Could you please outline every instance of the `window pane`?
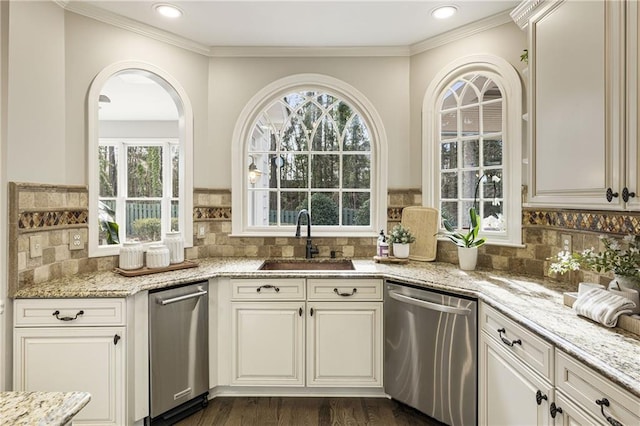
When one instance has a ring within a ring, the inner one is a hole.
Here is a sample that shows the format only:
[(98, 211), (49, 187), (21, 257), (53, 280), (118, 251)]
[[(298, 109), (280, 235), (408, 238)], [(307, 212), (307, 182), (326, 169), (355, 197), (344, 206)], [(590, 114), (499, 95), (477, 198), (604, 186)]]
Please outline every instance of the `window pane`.
[(172, 197), (177, 198), (179, 197), (179, 166), (180, 150), (178, 145), (172, 144), (171, 147), (171, 153), (172, 175)]
[(497, 166), (502, 165), (502, 157), (503, 153), (502, 140), (500, 139), (484, 139), (483, 144), (483, 155), (484, 153), (483, 164), (485, 166)]
[(146, 242), (159, 241), (162, 239), (161, 230), (161, 205), (160, 201), (146, 201), (134, 200), (126, 202), (126, 237), (127, 241), (137, 241)]
[(334, 126), (333, 120), (328, 116), (326, 115), (322, 117), (319, 123), (316, 123), (316, 128), (313, 137), (312, 150), (317, 151), (335, 151), (339, 150), (339, 143), (338, 134)]
[(453, 108), (457, 106), (457, 100), (455, 96), (453, 91), (450, 89), (448, 89), (445, 94), (444, 97), (442, 104), (442, 108), (443, 110)]
[(356, 193), (345, 192), (343, 194), (342, 225), (348, 225), (365, 226), (370, 224), (370, 199), (371, 195), (368, 191), (364, 193), (360, 192)]
[(447, 219), (452, 225), (455, 229), (458, 224), (458, 201), (452, 201), (454, 202), (447, 201), (449, 202), (441, 202), (441, 214), (443, 219)]
[(257, 191), (248, 191), (247, 197), (248, 215), (247, 219), (249, 224), (253, 226), (267, 226), (271, 223), (276, 223), (277, 207), (275, 197), (277, 193), (264, 190), (259, 190)]
[(465, 87), (461, 103), (461, 106), (472, 105), (476, 104), (479, 102), (477, 93), (472, 84), (467, 84)]
[(291, 116), (289, 123), (285, 127), (281, 139), (281, 149), (284, 151), (304, 151), (308, 149), (308, 138), (307, 129), (297, 116)]
[(99, 162), (99, 172), (100, 182), (99, 197), (116, 197), (118, 192), (117, 179), (118, 157), (118, 149), (114, 146), (99, 146), (98, 150)]
[(343, 155), (343, 181), (342, 188), (370, 188), (370, 155)]
[(339, 188), (339, 179), (340, 155), (321, 155), (312, 155), (311, 164), (311, 188)]
[(496, 99), (501, 99), (502, 95), (500, 90), (494, 81), (489, 81), (485, 88), (485, 91), (483, 95), (483, 101), (488, 101)]
[(455, 138), (457, 137), (457, 111), (451, 111), (453, 112), (441, 113), (441, 140), (445, 140)]
[(311, 216), (313, 225), (339, 225), (339, 206), (338, 193), (333, 193), (317, 192), (312, 194), (311, 199)]
[(355, 115), (352, 120), (347, 123), (347, 127), (345, 133), (343, 147), (344, 151), (370, 151), (371, 145), (368, 131), (366, 126), (360, 116)]
[(484, 198), (495, 198), (493, 197), (502, 198), (502, 189), (503, 185), (502, 176), (502, 170), (491, 170), (485, 172), (489, 177), (484, 179), (482, 184), (483, 188), (482, 193)]
[(441, 175), (441, 199), (454, 199), (458, 198), (458, 174), (455, 172), (442, 172)]
[(128, 197), (162, 197), (163, 193), (162, 176), (162, 147), (158, 146), (128, 146), (127, 151), (128, 191)]
[[(460, 202), (461, 208), (461, 225), (460, 225), (462, 229), (468, 229), (470, 226), (470, 219), (469, 212), (470, 208), (474, 206), (474, 203), (471, 201), (462, 201)], [(475, 206), (476, 210), (477, 210), (478, 206)]]
[(116, 205), (116, 200), (110, 199), (112, 200), (103, 199), (99, 199), (98, 218), (99, 222), (98, 225), (99, 229), (98, 244), (101, 245), (109, 245), (108, 239), (107, 222), (116, 223), (115, 215)]
[(479, 140), (469, 140), (461, 142), (462, 146), (462, 167), (475, 167), (479, 166)]
[(502, 132), (502, 102), (496, 102), (492, 103), (483, 105), (483, 133), (495, 133)]
[(280, 184), (282, 188), (308, 188), (308, 154), (301, 155), (287, 154), (281, 157), (284, 159), (282, 167), (280, 169)]
[(482, 91), (488, 79), (484, 76), (480, 75), (476, 75), (472, 77), (471, 76), (470, 80), (477, 90), (478, 92)]
[(468, 198), (473, 199), (475, 196), (475, 190), (477, 182), (477, 171), (465, 171), (461, 173), (462, 175), (462, 194), (461, 198)]
[(297, 214), (301, 209), (308, 209), (308, 193), (304, 192), (281, 192), (281, 214), (280, 218), (281, 224), (296, 224)]
[(171, 203), (171, 222), (170, 226), (171, 230), (175, 232), (180, 230), (179, 227), (179, 201), (177, 200), (172, 200)]
[(483, 205), (484, 210), (481, 228), (482, 230), (493, 231), (504, 231), (506, 227), (505, 219), (503, 215), (503, 207), (502, 202), (498, 205), (490, 201), (488, 202), (484, 202)]
[(441, 169), (453, 169), (457, 168), (457, 145), (456, 141), (451, 143), (445, 143), (441, 144)]
[(340, 135), (342, 135), (349, 120), (353, 115), (354, 113), (350, 106), (349, 106), (343, 102), (340, 102), (332, 107), (332, 114), (337, 125), (338, 129)]
[(466, 108), (460, 110), (462, 121), (462, 130), (461, 134), (464, 136), (476, 135), (480, 133), (479, 110), (479, 105), (474, 107)]

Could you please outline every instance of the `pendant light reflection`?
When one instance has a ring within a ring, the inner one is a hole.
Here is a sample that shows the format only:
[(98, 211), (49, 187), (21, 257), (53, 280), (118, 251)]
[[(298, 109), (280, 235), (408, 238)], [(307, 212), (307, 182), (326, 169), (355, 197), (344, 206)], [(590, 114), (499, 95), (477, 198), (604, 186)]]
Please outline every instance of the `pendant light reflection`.
[(251, 161), (251, 162), (248, 168), (248, 177), (249, 181), (251, 184), (255, 184), (263, 173), (263, 172), (258, 169), (255, 163), (255, 161), (254, 157), (250, 155), (249, 157)]

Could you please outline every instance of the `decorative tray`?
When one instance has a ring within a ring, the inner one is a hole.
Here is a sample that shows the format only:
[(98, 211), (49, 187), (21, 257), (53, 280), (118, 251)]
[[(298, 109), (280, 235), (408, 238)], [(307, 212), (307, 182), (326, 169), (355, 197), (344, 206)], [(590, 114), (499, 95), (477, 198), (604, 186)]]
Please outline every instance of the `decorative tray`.
[(397, 258), (392, 256), (384, 257), (378, 256), (374, 256), (373, 258), (376, 263), (390, 263), (401, 264), (405, 264), (409, 262), (409, 258)]
[(180, 263), (170, 264), (169, 266), (161, 268), (151, 268), (143, 267), (138, 269), (132, 270), (126, 270), (116, 267), (114, 270), (114, 272), (127, 277), (133, 277), (146, 275), (177, 270), (190, 268), (197, 267), (198, 263), (188, 260), (186, 260)]

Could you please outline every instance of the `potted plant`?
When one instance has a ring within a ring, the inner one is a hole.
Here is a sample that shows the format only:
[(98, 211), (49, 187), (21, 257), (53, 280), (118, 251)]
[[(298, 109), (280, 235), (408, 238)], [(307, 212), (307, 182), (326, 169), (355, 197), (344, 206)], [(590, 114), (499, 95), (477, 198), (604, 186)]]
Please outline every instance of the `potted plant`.
[(398, 258), (408, 258), (410, 250), (410, 243), (415, 242), (415, 238), (408, 228), (403, 227), (401, 224), (397, 224), (392, 230), (388, 237), (390, 243), (392, 244), (394, 256)]
[(470, 225), (469, 232), (457, 231), (448, 219), (443, 219), (443, 225), (446, 230), (445, 234), (458, 248), (459, 265), (462, 270), (474, 270), (477, 263), (477, 248), (485, 243), (485, 238), (478, 238), (480, 223), (474, 207), (469, 208)]
[(612, 283), (619, 288), (631, 288), (640, 289), (640, 235), (627, 235), (620, 241), (601, 236), (603, 250), (597, 253), (594, 248), (586, 249), (581, 252), (560, 251), (555, 257), (548, 259), (553, 261), (548, 272), (562, 274), (582, 268), (589, 269), (598, 273), (613, 272), (615, 277)]

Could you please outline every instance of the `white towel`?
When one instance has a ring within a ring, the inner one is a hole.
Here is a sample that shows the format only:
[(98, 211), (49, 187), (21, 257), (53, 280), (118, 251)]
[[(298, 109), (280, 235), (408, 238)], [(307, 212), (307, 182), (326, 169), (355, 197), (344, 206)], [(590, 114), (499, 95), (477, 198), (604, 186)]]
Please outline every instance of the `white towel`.
[(608, 327), (615, 327), (619, 316), (623, 314), (630, 314), (635, 306), (635, 303), (626, 298), (598, 288), (593, 288), (579, 295), (573, 306), (573, 310), (579, 315), (586, 317), (602, 324)]

